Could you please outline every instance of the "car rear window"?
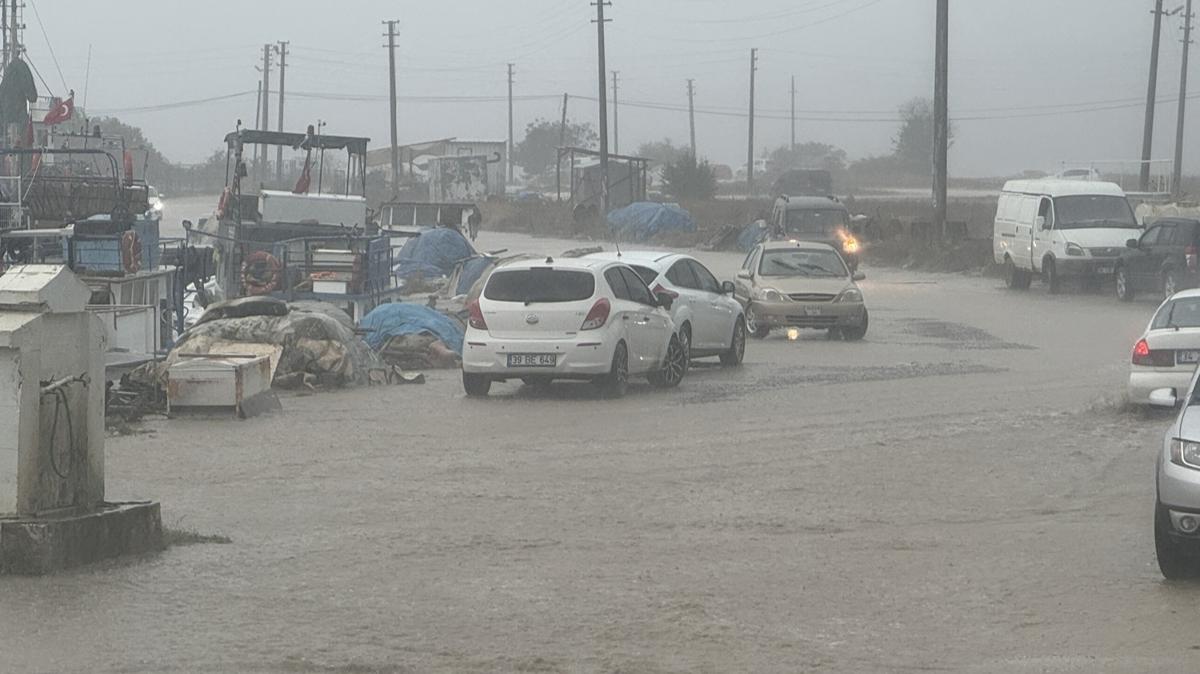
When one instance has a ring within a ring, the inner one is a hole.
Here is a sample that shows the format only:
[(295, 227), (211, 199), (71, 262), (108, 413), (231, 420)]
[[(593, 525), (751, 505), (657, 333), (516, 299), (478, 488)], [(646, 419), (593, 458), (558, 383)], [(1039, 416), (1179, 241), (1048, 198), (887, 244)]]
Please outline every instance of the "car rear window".
[(648, 285), (654, 281), (659, 275), (657, 271), (648, 267), (637, 265), (632, 265), (631, 263), (630, 268), (634, 270), (643, 281)]
[(1200, 327), (1200, 297), (1186, 297), (1167, 302), (1160, 307), (1152, 322), (1152, 329), (1177, 328), (1195, 328)]
[(595, 281), (592, 273), (584, 271), (555, 269), (546, 267), (514, 270), (498, 270), (491, 275), (484, 292), (484, 297), (488, 300), (531, 303), (569, 302), (590, 299), (595, 291)]

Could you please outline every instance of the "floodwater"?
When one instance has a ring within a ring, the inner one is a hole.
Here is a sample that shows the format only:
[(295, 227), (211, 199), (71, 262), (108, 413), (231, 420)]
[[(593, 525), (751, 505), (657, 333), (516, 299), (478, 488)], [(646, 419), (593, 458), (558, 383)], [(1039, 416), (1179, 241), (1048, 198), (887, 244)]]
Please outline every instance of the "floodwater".
[[(780, 336), (750, 343), (743, 369), (696, 366), (677, 391), (635, 386), (623, 401), (597, 400), (588, 385), (562, 384), (543, 394), (517, 384), (497, 384), (488, 400), (466, 400), (455, 372), (428, 372), (428, 384), (283, 397), (283, 413), (245, 421), (151, 420), (136, 434), (108, 439), (108, 490), (110, 499), (157, 498), (167, 526), (229, 536), (233, 543), (180, 546), (145, 560), (111, 563), (50, 578), (0, 578), (0, 672), (892, 672), (896, 671), (1037, 672), (1195, 671), (1200, 643), (1194, 629), (1200, 586), (1164, 583), (1155, 567), (1151, 527), (1154, 455), (1168, 419), (1127, 414), (1118, 406), (1132, 342), (1153, 311), (1153, 302), (1119, 303), (1109, 296), (1008, 292), (998, 280), (865, 268), (872, 329), (862, 343), (830, 342), (814, 332), (792, 343)], [(479, 247), (554, 253), (581, 244), (483, 232)], [(700, 256), (723, 278), (731, 278), (742, 256), (705, 253)]]

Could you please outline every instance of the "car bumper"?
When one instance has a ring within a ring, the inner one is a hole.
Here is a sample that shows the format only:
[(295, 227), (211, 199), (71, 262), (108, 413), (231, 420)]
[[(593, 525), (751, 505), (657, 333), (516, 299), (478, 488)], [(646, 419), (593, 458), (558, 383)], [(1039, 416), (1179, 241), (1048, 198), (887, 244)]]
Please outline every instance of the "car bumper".
[(1106, 276), (1114, 273), (1118, 258), (1076, 257), (1063, 257), (1055, 260), (1056, 270), (1061, 276)]
[[(472, 374), (486, 374), (498, 379), (539, 376), (553, 378), (588, 378), (606, 374), (611, 370), (613, 347), (600, 341), (578, 340), (507, 340), (482, 337), (465, 342), (462, 363), (463, 371)], [(556, 363), (554, 367), (508, 367), (508, 354), (556, 354)]]
[(750, 304), (757, 324), (774, 328), (787, 327), (810, 328), (818, 329), (856, 327), (862, 325), (865, 317), (865, 306), (861, 303), (840, 303), (830, 302), (814, 303), (792, 302), (767, 302), (755, 301)]
[(1182, 396), (1188, 389), (1194, 370), (1190, 368), (1179, 369), (1173, 368), (1148, 368), (1142, 369), (1136, 369), (1131, 371), (1128, 384), (1128, 396), (1131, 403), (1138, 404), (1149, 404), (1149, 394), (1154, 390), (1167, 388), (1174, 389), (1177, 396)]
[(1158, 473), (1158, 491), (1159, 501), (1170, 510), (1174, 510), (1176, 514), (1173, 519), (1177, 519), (1179, 513), (1200, 514), (1200, 470), (1180, 466), (1163, 458)]

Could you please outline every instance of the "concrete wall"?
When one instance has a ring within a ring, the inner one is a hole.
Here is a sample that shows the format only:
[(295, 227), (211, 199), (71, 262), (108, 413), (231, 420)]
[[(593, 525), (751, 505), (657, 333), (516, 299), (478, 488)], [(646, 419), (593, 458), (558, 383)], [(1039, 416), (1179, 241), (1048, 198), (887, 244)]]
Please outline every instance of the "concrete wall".
[(0, 516), (16, 514), (17, 496), (18, 438), (16, 432), (20, 410), (20, 380), (16, 351), (12, 349), (0, 348)]

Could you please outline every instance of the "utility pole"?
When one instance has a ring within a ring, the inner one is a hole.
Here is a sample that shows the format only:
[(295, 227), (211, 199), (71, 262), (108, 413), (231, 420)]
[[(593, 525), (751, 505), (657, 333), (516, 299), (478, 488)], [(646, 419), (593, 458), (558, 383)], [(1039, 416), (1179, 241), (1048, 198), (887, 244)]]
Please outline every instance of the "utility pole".
[[(276, 47), (276, 51), (279, 56), (279, 88), (278, 111), (278, 122), (277, 129), (280, 133), (284, 131), (285, 74), (286, 70), (286, 57), (288, 53), (289, 41), (280, 41)], [(276, 178), (277, 182), (281, 183), (283, 178), (283, 147), (277, 147), (276, 166)]]
[(513, 105), (514, 63), (507, 63), (508, 79), (508, 128), (507, 159), (507, 183), (513, 182), (513, 165), (514, 136)]
[(1139, 187), (1140, 192), (1148, 192), (1151, 167), (1153, 133), (1156, 97), (1156, 91), (1161, 24), (1164, 13), (1162, 9), (1163, 0), (1156, 0), (1155, 9), (1151, 11), (1154, 16), (1149, 77), (1148, 82), (1141, 161)]
[(1173, 193), (1177, 196), (1182, 195), (1182, 174), (1183, 142), (1186, 100), (1190, 38), (1190, 34), (1193, 16), (1192, 9), (1192, 0), (1187, 0), (1183, 16), (1184, 22), (1184, 31), (1177, 119), (1176, 137), (1172, 184)]
[(570, 94), (564, 92), (561, 116), (559, 146), (560, 148), (564, 146), (566, 142), (567, 122), (568, 99)]
[(748, 144), (747, 174), (747, 196), (753, 196), (754, 192), (753, 184), (754, 180), (754, 144), (755, 110), (755, 82), (757, 66), (757, 48), (751, 48), (750, 73), (749, 110)]
[(689, 113), (690, 144), (691, 152), (694, 159), (697, 156), (694, 108), (694, 96), (695, 88), (693, 79), (687, 79), (688, 91)]
[(947, 214), (948, 148), (949, 138), (948, 101), (948, 0), (936, 0), (936, 25), (934, 106), (933, 191), (935, 231), (942, 237), (945, 233)]
[(607, 91), (604, 26), (607, 21), (604, 17), (604, 8), (612, 4), (603, 0), (598, 0), (593, 3), (597, 9), (597, 17), (594, 21), (597, 25), (598, 84), (599, 98), (599, 130), (601, 186), (601, 195), (600, 212), (601, 218), (606, 218), (608, 211), (609, 161), (607, 111)]
[[(261, 112), (258, 130), (269, 130), (270, 73), (272, 45), (266, 43), (263, 47), (263, 64), (262, 69), (263, 73), (262, 84)], [(260, 183), (264, 179), (268, 157), (266, 146), (262, 146), (260, 163), (257, 171)]]
[(0, 37), (2, 37), (2, 51), (0, 51), (0, 67), (6, 67), (9, 61), (10, 47), (10, 41), (8, 21), (8, 5), (7, 1), (0, 1)]
[(394, 193), (398, 191), (401, 175), (397, 134), (397, 100), (396, 87), (395, 44), (397, 20), (388, 20), (381, 22), (387, 25), (388, 29), (386, 36), (388, 40), (387, 48), (389, 53), (390, 129), (392, 185)]
[(791, 78), (791, 144), (790, 142), (791, 151), (794, 153), (796, 149), (796, 111), (795, 102), (796, 98), (795, 77), (794, 74)]
[(612, 75), (613, 101), (613, 152), (619, 154), (619, 104), (618, 93), (619, 71), (613, 70)]

